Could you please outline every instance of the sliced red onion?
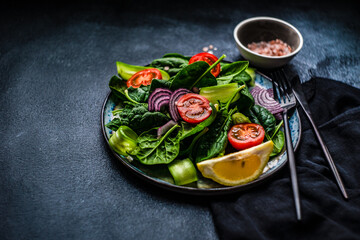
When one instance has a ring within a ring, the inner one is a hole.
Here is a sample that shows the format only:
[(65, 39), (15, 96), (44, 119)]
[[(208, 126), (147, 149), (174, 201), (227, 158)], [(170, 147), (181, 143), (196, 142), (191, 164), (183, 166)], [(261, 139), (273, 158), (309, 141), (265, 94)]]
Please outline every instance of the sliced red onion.
[(179, 98), (184, 95), (191, 92), (190, 90), (184, 88), (180, 88), (180, 89), (175, 90), (172, 94), (170, 98), (169, 107), (169, 111), (171, 116), (173, 120), (177, 122), (178, 121), (181, 119), (180, 115), (176, 106), (176, 103)]
[(157, 134), (157, 138), (159, 138), (165, 134), (168, 130), (177, 124), (175, 121), (171, 120), (164, 125), (159, 128), (158, 127)]
[(281, 120), (282, 118), (281, 114), (283, 110), (278, 102), (274, 100), (273, 90), (271, 88), (267, 90), (258, 86), (255, 86), (250, 92), (254, 98), (255, 104), (259, 105), (266, 108), (268, 110), (276, 117), (274, 118)]
[(155, 104), (155, 102), (159, 100), (159, 99), (166, 98), (170, 99), (170, 96), (172, 93), (173, 92), (168, 89), (164, 88), (156, 88), (150, 95), (148, 101), (148, 110), (151, 111), (156, 111), (155, 108), (157, 108)]
[(164, 108), (169, 105), (170, 96), (166, 96), (158, 98), (154, 101), (155, 110), (153, 111), (162, 111), (160, 110)]

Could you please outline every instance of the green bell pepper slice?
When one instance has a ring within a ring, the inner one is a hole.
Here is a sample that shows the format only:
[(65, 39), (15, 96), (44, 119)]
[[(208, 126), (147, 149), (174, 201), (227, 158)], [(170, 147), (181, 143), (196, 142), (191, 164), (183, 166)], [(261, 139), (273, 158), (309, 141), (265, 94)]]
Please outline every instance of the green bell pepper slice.
[(118, 130), (113, 134), (111, 136), (109, 140), (109, 144), (112, 149), (119, 154), (124, 156), (128, 156), (130, 152), (134, 150), (137, 146), (137, 141), (136, 141), (138, 136), (132, 129), (126, 126), (120, 126)]

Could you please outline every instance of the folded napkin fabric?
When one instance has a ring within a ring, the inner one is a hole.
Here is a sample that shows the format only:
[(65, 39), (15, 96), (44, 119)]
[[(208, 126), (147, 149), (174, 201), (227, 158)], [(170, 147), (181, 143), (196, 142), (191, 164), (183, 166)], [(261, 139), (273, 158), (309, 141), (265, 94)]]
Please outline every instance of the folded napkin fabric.
[(258, 186), (240, 193), (212, 201), (211, 206), (214, 220), (220, 239), (360, 239), (360, 90), (334, 80), (319, 78), (314, 78), (303, 84), (305, 94), (309, 99), (309, 103), (314, 119), (333, 158), (349, 195), (349, 199), (345, 200), (340, 193), (333, 175), (329, 167), (307, 119), (301, 109), (299, 110), (302, 124), (302, 133), (300, 145), (295, 154), (296, 160), (303, 219), (299, 223), (296, 219), (295, 209), (292, 192), (288, 166), (287, 165), (272, 178)]

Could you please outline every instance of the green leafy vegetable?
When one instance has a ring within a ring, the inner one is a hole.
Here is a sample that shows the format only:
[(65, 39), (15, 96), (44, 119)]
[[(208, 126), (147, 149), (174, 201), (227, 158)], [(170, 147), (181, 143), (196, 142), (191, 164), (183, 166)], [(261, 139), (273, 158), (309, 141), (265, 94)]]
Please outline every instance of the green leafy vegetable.
[(227, 62), (221, 61), (220, 64), (222, 70), (226, 65), (231, 64), (231, 62)]
[(210, 103), (211, 109), (212, 107), (212, 112), (210, 116), (208, 118), (201, 122), (197, 124), (190, 124), (186, 122), (182, 122), (182, 133), (181, 138), (180, 140), (184, 139), (201, 131), (205, 128), (212, 124), (216, 117), (217, 113), (217, 111), (214, 105)]
[(255, 85), (255, 69), (251, 68), (247, 68), (239, 74), (234, 77), (232, 81), (233, 82), (244, 83), (248, 86), (251, 87)]
[(202, 161), (216, 157), (224, 151), (228, 142), (227, 135), (231, 125), (231, 117), (235, 110), (234, 108), (229, 112), (223, 110), (220, 112), (212, 125), (210, 125), (209, 129), (198, 141), (196, 145), (196, 149), (193, 153), (194, 158), (197, 163)]
[(175, 125), (163, 136), (159, 139), (157, 136), (157, 128), (150, 129), (150, 130), (143, 133), (138, 137), (137, 142), (138, 146), (135, 151), (137, 159), (142, 163), (148, 165), (163, 164), (167, 164), (171, 162), (178, 156), (180, 146), (179, 139), (180, 133), (176, 134), (176, 129), (180, 127), (179, 125)]
[(171, 90), (175, 90), (179, 88), (184, 88), (191, 89), (194, 84), (201, 77), (202, 77), (200, 81), (198, 82), (196, 86), (199, 87), (212, 86), (217, 84), (216, 78), (209, 72), (204, 76), (202, 75), (208, 70), (209, 66), (206, 62), (202, 61), (198, 61), (183, 68), (177, 73), (172, 81), (170, 88)]
[(248, 87), (243, 83), (245, 86), (240, 92), (240, 97), (237, 101), (237, 105), (238, 111), (242, 112), (244, 110), (250, 109), (254, 104), (254, 99), (250, 92), (249, 91)]
[(254, 105), (252, 108), (243, 112), (249, 118), (251, 122), (259, 124), (263, 126), (265, 130), (268, 135), (275, 129), (276, 125), (276, 120), (274, 116), (265, 108), (261, 106), (257, 105)]
[(276, 127), (272, 134), (271, 138), (268, 140), (272, 140), (275, 136), (279, 130), (283, 123), (283, 120), (280, 121), (280, 122)]
[[(197, 142), (198, 139), (206, 133), (209, 129), (208, 127), (205, 127), (202, 131), (197, 134), (192, 140), (190, 144), (185, 150), (181, 148), (184, 146), (182, 146), (180, 147), (180, 151), (179, 156), (186, 156), (192, 158), (191, 154), (194, 147)], [(183, 143), (185, 141), (183, 141), (179, 143)]]
[(236, 81), (233, 81), (235, 77), (242, 73), (247, 67), (248, 67), (249, 63), (248, 61), (239, 61), (237, 62), (231, 63), (224, 66), (223, 67), (220, 73), (220, 75), (217, 79), (218, 85), (228, 84)]
[[(198, 79), (194, 82), (190, 88), (191, 88), (195, 86), (201, 87), (212, 86), (210, 85), (203, 85), (199, 83), (203, 82), (203, 78), (210, 73), (210, 71), (216, 67), (222, 60), (223, 59), (227, 56), (223, 54), (220, 58), (209, 67)], [(206, 81), (205, 83), (207, 83)]]
[(150, 93), (154, 91), (157, 88), (165, 88), (169, 89), (171, 84), (171, 82), (167, 80), (165, 80), (153, 79), (150, 86)]
[(109, 84), (109, 88), (111, 89), (112, 93), (114, 93), (119, 99), (124, 100), (128, 100), (128, 98), (126, 95), (125, 91), (127, 88), (126, 82), (122, 79), (115, 75), (110, 79)]
[(216, 157), (224, 153), (227, 145), (228, 140), (227, 135), (232, 123), (232, 116), (236, 109), (236, 108), (229, 111), (230, 104), (233, 100), (238, 92), (247, 86), (243, 85), (234, 92), (232, 97), (230, 97), (227, 103), (224, 103), (217, 116), (214, 123), (209, 126), (209, 130), (200, 138), (196, 145), (196, 152), (193, 152), (193, 157), (197, 163), (211, 158)]
[(122, 123), (120, 118), (113, 118), (112, 121), (111, 121), (105, 125), (105, 126), (113, 131), (117, 131), (122, 124)]
[(146, 85), (142, 85), (138, 88), (133, 88), (132, 86), (127, 89), (127, 93), (130, 98), (135, 101), (139, 103), (147, 103), (148, 97), (149, 99), (150, 91), (150, 85), (144, 86)]
[(185, 56), (181, 54), (177, 53), (168, 53), (164, 55), (163, 58), (173, 57), (180, 58), (184, 59), (188, 61), (192, 58), (191, 57)]
[(184, 56), (180, 54), (172, 53), (174, 54), (167, 54), (165, 55), (161, 58), (153, 60), (153, 62), (149, 66), (154, 67), (165, 71), (169, 73), (170, 77), (178, 73), (182, 68), (187, 66), (189, 61), (189, 58)]
[(129, 127), (134, 130), (138, 134), (139, 134), (154, 127), (159, 127), (167, 123), (170, 119), (168, 116), (160, 112), (149, 112), (147, 108), (143, 104), (139, 104), (133, 105), (128, 104), (121, 110), (111, 122), (105, 126), (115, 131), (121, 126), (124, 125)]
[(171, 90), (175, 90), (179, 88), (186, 88), (191, 90), (195, 86), (200, 88), (203, 87), (218, 85), (216, 79), (210, 72), (222, 59), (226, 57), (224, 54), (215, 63), (210, 66), (207, 62), (201, 61), (195, 62), (183, 68), (175, 75), (170, 88)]
[(285, 140), (284, 133), (282, 131), (278, 131), (276, 135), (274, 136), (272, 140), (274, 144), (274, 147), (272, 152), (270, 156), (270, 157), (278, 155), (282, 150), (284, 146)]
[[(110, 79), (109, 83), (109, 87), (114, 94), (120, 99), (124, 101), (129, 101), (133, 103), (134, 104), (138, 104), (139, 102), (135, 100), (136, 99), (140, 100), (144, 99), (148, 97), (148, 93), (144, 91), (148, 91), (146, 86), (140, 89), (135, 89), (131, 87), (127, 88), (126, 82), (118, 76), (114, 76)], [(133, 99), (134, 96), (135, 99)]]

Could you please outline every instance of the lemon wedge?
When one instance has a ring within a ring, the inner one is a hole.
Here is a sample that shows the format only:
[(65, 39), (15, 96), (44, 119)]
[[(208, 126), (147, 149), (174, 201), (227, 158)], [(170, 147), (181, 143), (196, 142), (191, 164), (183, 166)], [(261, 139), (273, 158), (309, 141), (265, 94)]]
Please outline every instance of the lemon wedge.
[(220, 157), (207, 160), (197, 163), (198, 170), (201, 172), (204, 177), (209, 178), (223, 185), (229, 186), (233, 186), (240, 185), (247, 183), (256, 179), (260, 176), (270, 157), (270, 155), (273, 149), (273, 141), (268, 141), (261, 144), (250, 148)]

